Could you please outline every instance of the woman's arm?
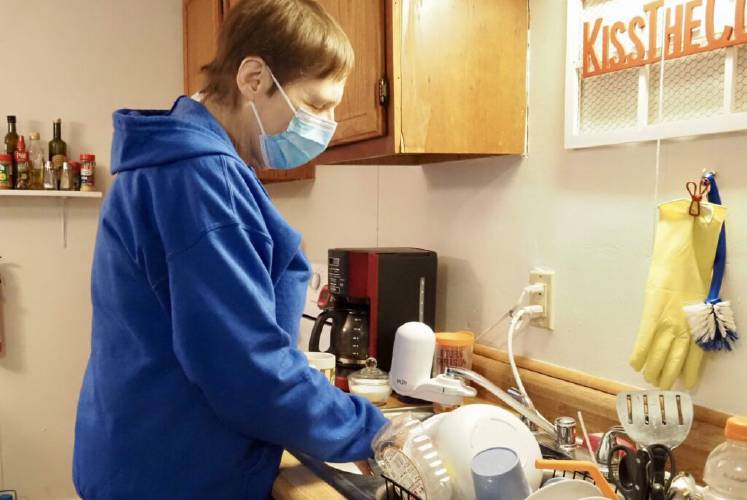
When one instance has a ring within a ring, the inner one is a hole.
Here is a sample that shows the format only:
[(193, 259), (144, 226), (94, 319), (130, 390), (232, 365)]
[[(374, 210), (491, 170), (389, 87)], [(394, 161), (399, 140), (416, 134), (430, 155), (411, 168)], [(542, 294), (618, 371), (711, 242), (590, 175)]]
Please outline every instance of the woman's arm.
[(197, 242), (185, 250), (169, 257), (168, 264), (174, 351), (188, 378), (200, 388), (219, 418), (248, 437), (299, 450), (328, 461), (348, 461), (371, 456), (370, 441), (385, 421), (380, 411), (364, 399), (348, 395), (333, 386), (316, 370), (310, 368), (304, 355), (292, 345), (291, 338), (276, 322), (274, 288), (269, 272), (272, 246), (267, 236), (234, 222), (203, 233)]

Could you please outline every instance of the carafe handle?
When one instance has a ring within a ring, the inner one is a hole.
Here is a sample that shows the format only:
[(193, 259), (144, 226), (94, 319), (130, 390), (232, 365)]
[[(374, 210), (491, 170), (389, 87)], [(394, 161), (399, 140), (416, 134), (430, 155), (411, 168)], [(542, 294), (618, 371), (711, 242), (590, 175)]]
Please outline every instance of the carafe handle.
[(335, 316), (333, 311), (328, 309), (321, 312), (317, 317), (311, 332), (309, 343), (309, 352), (320, 352), (320, 343), (322, 331), (327, 319), (331, 317), (334, 321)]

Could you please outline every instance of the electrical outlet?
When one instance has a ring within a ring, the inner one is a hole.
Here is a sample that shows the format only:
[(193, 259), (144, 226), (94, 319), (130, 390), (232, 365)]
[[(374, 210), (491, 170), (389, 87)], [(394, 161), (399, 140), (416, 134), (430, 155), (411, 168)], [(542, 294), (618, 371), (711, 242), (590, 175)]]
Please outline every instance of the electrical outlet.
[(544, 284), (545, 288), (544, 293), (536, 294), (531, 294), (529, 302), (532, 305), (541, 305), (544, 310), (544, 314), (533, 317), (530, 325), (550, 330), (554, 330), (554, 311), (553, 304), (555, 271), (540, 268), (536, 268), (530, 271), (529, 284)]

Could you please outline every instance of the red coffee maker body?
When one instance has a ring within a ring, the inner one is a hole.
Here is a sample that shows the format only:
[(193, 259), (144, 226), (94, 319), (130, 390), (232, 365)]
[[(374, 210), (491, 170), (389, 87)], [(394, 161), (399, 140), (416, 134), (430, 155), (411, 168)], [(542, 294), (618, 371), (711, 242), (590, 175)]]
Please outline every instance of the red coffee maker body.
[(336, 373), (336, 385), (347, 391), (347, 376), (352, 372), (362, 368), (369, 357), (376, 358), (381, 369), (388, 371), (391, 364), (394, 336), (398, 327), (409, 321), (422, 321), (434, 329), (436, 304), (437, 266), (437, 254), (432, 251), (414, 248), (337, 248), (328, 250), (328, 286), (330, 297), (328, 305), (318, 318), (311, 334), (309, 351), (318, 351), (322, 328), (326, 322), (332, 322), (329, 352), (335, 354), (337, 360)]

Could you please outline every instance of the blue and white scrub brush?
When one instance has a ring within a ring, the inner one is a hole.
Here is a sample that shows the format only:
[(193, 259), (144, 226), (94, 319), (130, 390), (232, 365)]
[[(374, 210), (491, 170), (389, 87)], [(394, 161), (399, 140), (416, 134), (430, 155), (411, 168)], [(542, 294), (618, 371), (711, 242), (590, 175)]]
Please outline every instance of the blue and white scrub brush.
[[(722, 300), (719, 295), (724, 275), (726, 256), (726, 237), (724, 224), (721, 231), (715, 256), (710, 290), (706, 302), (687, 306), (683, 308), (688, 320), (695, 342), (706, 351), (719, 351), (726, 350), (731, 351), (739, 337), (737, 331), (734, 316), (730, 302)], [(710, 171), (703, 175), (710, 185), (710, 190), (708, 194), (708, 201), (717, 204), (721, 204), (721, 200), (715, 180), (715, 174)]]

